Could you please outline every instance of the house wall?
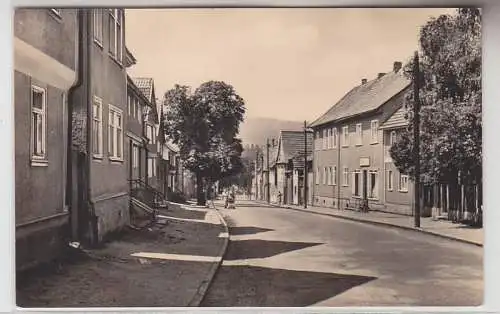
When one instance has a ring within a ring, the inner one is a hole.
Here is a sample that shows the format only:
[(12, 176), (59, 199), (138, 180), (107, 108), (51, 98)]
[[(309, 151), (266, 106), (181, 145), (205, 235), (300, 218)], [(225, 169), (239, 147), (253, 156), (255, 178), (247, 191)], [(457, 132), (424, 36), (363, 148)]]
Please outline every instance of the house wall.
[[(73, 9), (63, 9), (60, 16), (55, 15), (50, 9), (16, 9), (14, 15), (14, 76), (15, 160), (15, 189), (16, 259), (16, 265), (19, 270), (51, 260), (59, 255), (68, 238), (68, 211), (65, 205), (67, 122), (67, 92), (76, 79), (76, 56), (77, 12)], [(31, 88), (32, 84), (44, 89), (46, 98), (46, 159), (44, 163), (32, 163), (31, 152), (32, 113), (31, 108)]]
[[(128, 176), (129, 170), (128, 165), (130, 146), (130, 142), (126, 140), (126, 134), (123, 135), (123, 155), (122, 160), (111, 160), (108, 153), (109, 115), (109, 105), (116, 107), (122, 111), (123, 131), (127, 130), (127, 79), (125, 67), (111, 57), (109, 53), (110, 38), (109, 33), (109, 15), (107, 10), (102, 10), (103, 18), (103, 42), (102, 47), (93, 41), (91, 52), (91, 86), (92, 94), (101, 98), (103, 107), (103, 158), (94, 158), (91, 167), (91, 184), (92, 198), (94, 202), (95, 212), (98, 218), (99, 240), (107, 234), (120, 229), (129, 223), (129, 212), (128, 208), (129, 194)], [(125, 39), (122, 43), (123, 55), (125, 58)], [(126, 25), (122, 25), (124, 32)]]
[[(412, 215), (413, 193), (413, 183), (408, 179), (408, 191), (401, 191), (399, 187), (400, 172), (394, 164), (390, 154), (390, 134), (392, 130), (384, 130), (384, 157), (385, 175), (386, 177), (384, 189), (385, 197), (385, 211), (408, 215)], [(389, 172), (392, 172), (393, 182), (392, 189), (389, 188)]]
[[(381, 129), (377, 130), (377, 142), (372, 144), (371, 135), (371, 121), (377, 120), (379, 126), (393, 113), (400, 107), (403, 100), (403, 91), (391, 99), (376, 112), (339, 122), (324, 125), (315, 128), (315, 143), (313, 168), (314, 172), (314, 204), (319, 206), (336, 207), (343, 207), (350, 199), (357, 198), (353, 192), (354, 171), (361, 171), (359, 179), (363, 180), (362, 170), (373, 171), (377, 172), (376, 197), (368, 200), (370, 208), (380, 210), (385, 208), (384, 201), (385, 195), (384, 191), (385, 181), (383, 137), (384, 133)], [(336, 148), (322, 149), (323, 129), (337, 128), (338, 135)], [(322, 178), (324, 171), (324, 167), (336, 166), (337, 185), (328, 184), (328, 180), (324, 184)], [(342, 143), (342, 130), (343, 126), (348, 126), (349, 133), (348, 140), (348, 146), (344, 147)], [(359, 122), (362, 126), (362, 144), (357, 146), (356, 126)], [(343, 171), (344, 167), (349, 168), (348, 185), (343, 183)], [(361, 166), (361, 159), (370, 161), (368, 165)], [(316, 176), (318, 176), (318, 166), (319, 168), (319, 184), (316, 184)], [(316, 131), (319, 131), (319, 139), (317, 135)], [(360, 188), (362, 196), (362, 183)]]

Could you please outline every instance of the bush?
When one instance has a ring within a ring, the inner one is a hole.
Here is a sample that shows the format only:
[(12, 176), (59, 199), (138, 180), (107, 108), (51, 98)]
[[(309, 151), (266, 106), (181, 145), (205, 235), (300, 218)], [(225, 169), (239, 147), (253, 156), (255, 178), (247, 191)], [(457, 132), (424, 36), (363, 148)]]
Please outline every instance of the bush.
[(168, 200), (175, 203), (186, 204), (187, 204), (187, 197), (182, 192), (178, 191), (168, 192)]

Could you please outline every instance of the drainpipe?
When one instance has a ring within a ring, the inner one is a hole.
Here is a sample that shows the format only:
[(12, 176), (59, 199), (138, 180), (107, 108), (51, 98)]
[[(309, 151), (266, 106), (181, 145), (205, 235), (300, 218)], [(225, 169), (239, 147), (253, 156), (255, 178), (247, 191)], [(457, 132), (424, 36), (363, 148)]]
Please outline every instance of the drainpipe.
[[(342, 184), (340, 179), (341, 170), (340, 172), (341, 164), (341, 156), (340, 151), (341, 153), (340, 141), (339, 132), (337, 128), (338, 127), (335, 128), (336, 132), (336, 139), (335, 137), (337, 148), (338, 153), (337, 166), (337, 209), (341, 209), (340, 202), (341, 204), (341, 184)], [(343, 165), (342, 167), (342, 174), (343, 172)]]
[(85, 73), (87, 80), (84, 86), (85, 92), (84, 100), (85, 98), (87, 106), (86, 137), (86, 142), (87, 162), (86, 166), (87, 180), (87, 209), (89, 213), (89, 227), (90, 245), (96, 245), (98, 241), (98, 223), (97, 225), (98, 218), (95, 213), (95, 207), (92, 198), (91, 175), (92, 156), (91, 141), (92, 132), (91, 128), (92, 124), (92, 112), (93, 108), (92, 93), (92, 88), (91, 84), (92, 80), (91, 55), (91, 51), (92, 47), (90, 37), (92, 33), (92, 25), (91, 21), (92, 13), (91, 9), (85, 9), (85, 17), (86, 23), (85, 34), (86, 64)]
[(83, 77), (82, 64), (83, 46), (82, 42), (83, 32), (83, 13), (81, 9), (76, 9), (76, 15), (77, 22), (76, 29), (75, 58), (75, 65), (76, 77), (74, 82), (68, 91), (68, 94), (66, 98), (68, 106), (67, 107), (67, 126), (66, 169), (66, 186), (65, 201), (70, 213), (70, 228), (71, 238), (74, 242), (78, 240), (78, 221), (76, 218), (78, 208), (74, 208), (74, 204), (72, 204), (73, 188), (73, 176), (72, 170), (73, 170), (72, 146), (73, 142), (72, 140), (73, 134), (73, 96), (76, 90), (82, 86)]

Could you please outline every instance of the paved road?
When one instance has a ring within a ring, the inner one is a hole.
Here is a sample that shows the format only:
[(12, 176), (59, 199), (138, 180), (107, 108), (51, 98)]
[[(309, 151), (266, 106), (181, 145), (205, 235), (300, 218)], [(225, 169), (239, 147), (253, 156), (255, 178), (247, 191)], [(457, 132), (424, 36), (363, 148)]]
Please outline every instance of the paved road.
[(477, 247), (410, 231), (387, 228), (279, 208), (262, 206), (246, 201), (241, 201), (235, 210), (220, 210), (227, 218), (230, 228), (231, 240), (222, 266), (219, 270), (201, 306), (379, 306), (479, 306), (483, 301), (482, 261), (482, 248)]

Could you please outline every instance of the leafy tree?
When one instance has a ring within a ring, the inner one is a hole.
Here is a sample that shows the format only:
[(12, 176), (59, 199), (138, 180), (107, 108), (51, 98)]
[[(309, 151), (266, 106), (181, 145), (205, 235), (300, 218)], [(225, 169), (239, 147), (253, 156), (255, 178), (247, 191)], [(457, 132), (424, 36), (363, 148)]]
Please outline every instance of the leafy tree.
[[(480, 9), (460, 8), (455, 15), (444, 15), (430, 20), (420, 30), (420, 52), (419, 57), (420, 77), (416, 78), (420, 84), (421, 121), (420, 132), (421, 143), (420, 152), (422, 179), (428, 182), (448, 182), (456, 188), (459, 177), (464, 183), (482, 182), (482, 140), (481, 97), (481, 15)], [(391, 148), (390, 153), (399, 170), (414, 177), (414, 163), (412, 159), (413, 139), (413, 110), (414, 100), (413, 89), (410, 89), (405, 98), (409, 127), (401, 133), (396, 142)], [(405, 75), (413, 80), (413, 59), (404, 68)]]
[(197, 201), (198, 205), (204, 205), (206, 201), (204, 187), (216, 181), (241, 171), (242, 166), (240, 158), (242, 150), (241, 140), (237, 138), (240, 123), (244, 120), (245, 108), (244, 100), (237, 94), (232, 86), (223, 82), (215, 81), (209, 81), (199, 86), (193, 93), (189, 87), (177, 85), (165, 93), (166, 112), (163, 127), (165, 131), (179, 147), (184, 166), (196, 175), (197, 187)]

